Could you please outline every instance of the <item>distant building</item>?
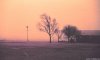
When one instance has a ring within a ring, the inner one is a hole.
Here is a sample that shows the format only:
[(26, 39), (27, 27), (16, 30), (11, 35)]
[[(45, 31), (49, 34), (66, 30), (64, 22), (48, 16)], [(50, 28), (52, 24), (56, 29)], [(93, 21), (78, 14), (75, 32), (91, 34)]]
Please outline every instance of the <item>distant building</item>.
[[(100, 43), (100, 30), (81, 30), (81, 34), (78, 38), (77, 37), (75, 42), (84, 43)], [(60, 38), (60, 42), (68, 42), (67, 37), (63, 35), (61, 39)]]
[(100, 30), (81, 30), (81, 34), (84, 35), (100, 35)]
[(81, 35), (78, 37), (77, 42), (92, 43), (100, 43), (100, 30), (81, 30)]

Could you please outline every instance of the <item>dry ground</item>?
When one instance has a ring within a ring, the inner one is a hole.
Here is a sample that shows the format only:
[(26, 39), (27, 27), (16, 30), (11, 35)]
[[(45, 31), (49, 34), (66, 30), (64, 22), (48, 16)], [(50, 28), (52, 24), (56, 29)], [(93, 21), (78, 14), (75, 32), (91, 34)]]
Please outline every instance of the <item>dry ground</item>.
[(74, 43), (70, 44), (66, 43), (50, 43), (52, 44), (48, 43), (37, 43), (29, 42), (31, 43), (19, 42), (13, 43), (15, 42), (11, 43), (0, 43), (0, 60), (86, 60), (86, 58), (100, 58), (100, 46), (99, 44), (95, 44), (81, 43)]

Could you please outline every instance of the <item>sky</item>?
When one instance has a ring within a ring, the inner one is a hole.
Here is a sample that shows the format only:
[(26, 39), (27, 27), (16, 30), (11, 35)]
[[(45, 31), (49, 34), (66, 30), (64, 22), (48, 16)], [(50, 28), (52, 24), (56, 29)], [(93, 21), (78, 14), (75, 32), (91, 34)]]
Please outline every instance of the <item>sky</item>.
[(29, 40), (35, 41), (39, 40), (40, 41), (45, 40), (46, 42), (49, 38), (47, 34), (43, 32), (40, 32), (37, 27), (38, 22), (40, 22), (41, 21), (40, 16), (40, 15), (45, 13), (52, 17), (52, 18), (56, 18), (57, 22), (58, 22), (61, 29), (66, 25), (73, 25), (80, 29), (81, 30), (100, 30), (99, 24), (100, 16), (99, 12), (100, 12), (99, 0), (0, 0), (0, 39), (11, 40), (26, 40), (26, 27), (28, 24), (29, 28)]

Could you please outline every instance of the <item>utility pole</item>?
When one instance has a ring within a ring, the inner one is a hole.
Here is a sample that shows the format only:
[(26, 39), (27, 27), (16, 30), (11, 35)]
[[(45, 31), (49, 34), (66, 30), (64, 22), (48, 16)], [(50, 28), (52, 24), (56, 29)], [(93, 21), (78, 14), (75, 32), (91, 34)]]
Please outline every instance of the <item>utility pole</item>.
[(28, 28), (29, 28), (27, 24), (26, 28), (27, 30), (27, 42), (29, 42), (28, 35)]

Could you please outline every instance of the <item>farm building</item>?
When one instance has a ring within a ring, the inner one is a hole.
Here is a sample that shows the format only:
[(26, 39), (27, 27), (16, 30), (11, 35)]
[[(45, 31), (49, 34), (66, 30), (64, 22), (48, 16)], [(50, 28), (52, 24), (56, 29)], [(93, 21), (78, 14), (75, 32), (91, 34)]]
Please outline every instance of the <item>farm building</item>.
[(83, 30), (82, 29), (81, 34), (77, 40), (77, 42), (92, 43), (100, 43), (100, 30)]
[[(100, 30), (81, 30), (81, 35), (73, 41), (76, 41), (74, 42), (83, 43), (100, 43)], [(63, 35), (60, 41), (61, 42), (68, 42), (68, 41), (67, 37)]]

